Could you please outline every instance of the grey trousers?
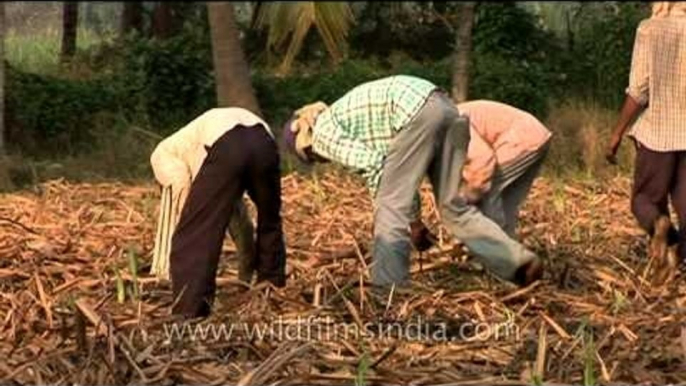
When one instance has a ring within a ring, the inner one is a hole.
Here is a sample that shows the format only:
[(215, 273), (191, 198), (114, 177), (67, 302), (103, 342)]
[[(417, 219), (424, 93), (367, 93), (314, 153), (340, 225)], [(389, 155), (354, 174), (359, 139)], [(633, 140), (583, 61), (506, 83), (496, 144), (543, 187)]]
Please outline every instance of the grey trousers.
[(536, 151), (529, 154), (506, 165), (498, 167), (493, 176), (491, 188), (477, 205), (482, 213), (499, 225), (510, 237), (515, 238), (520, 206), (526, 198), (541, 168), (549, 147), (549, 142)]
[(411, 122), (397, 134), (391, 143), (384, 165), (380, 185), (375, 198), (373, 263), (371, 269), (372, 283), (379, 286), (398, 285), (408, 285), (411, 247), (409, 236), (409, 224), (415, 213), (414, 200), (424, 176), (429, 175), (441, 219), (448, 230), (468, 247), (471, 253), (481, 259), (485, 266), (504, 279), (511, 281), (517, 268), (535, 258), (534, 254), (506, 234), (500, 226), (481, 213), (479, 209), (466, 203), (459, 195), (462, 169), (465, 160), (470, 136), (467, 118), (461, 117), (452, 101), (445, 94), (434, 93)]

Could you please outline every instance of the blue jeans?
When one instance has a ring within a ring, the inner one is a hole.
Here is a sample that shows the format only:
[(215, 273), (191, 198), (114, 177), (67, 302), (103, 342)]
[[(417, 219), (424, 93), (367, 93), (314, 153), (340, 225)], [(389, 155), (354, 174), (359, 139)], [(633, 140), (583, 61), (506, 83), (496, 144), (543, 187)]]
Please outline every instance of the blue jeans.
[(485, 266), (504, 279), (511, 280), (517, 268), (537, 257), (506, 234), (500, 226), (481, 213), (478, 208), (466, 203), (459, 195), (462, 169), (465, 161), (470, 137), (467, 118), (461, 117), (453, 102), (444, 94), (434, 93), (410, 123), (400, 131), (392, 141), (384, 165), (380, 185), (375, 198), (373, 263), (371, 269), (372, 280), (375, 285), (384, 286), (393, 284), (402, 286), (408, 284), (411, 247), (409, 235), (409, 225), (414, 216), (416, 209), (414, 202), (423, 178), (428, 174), (442, 221), (450, 232), (467, 246), (471, 253), (481, 259)]
[(480, 201), (477, 205), (483, 214), (498, 224), (510, 237), (515, 238), (518, 220), (519, 208), (528, 195), (533, 183), (539, 172), (548, 150), (549, 142), (540, 148), (506, 165), (500, 166), (496, 169), (492, 181), (491, 188)]

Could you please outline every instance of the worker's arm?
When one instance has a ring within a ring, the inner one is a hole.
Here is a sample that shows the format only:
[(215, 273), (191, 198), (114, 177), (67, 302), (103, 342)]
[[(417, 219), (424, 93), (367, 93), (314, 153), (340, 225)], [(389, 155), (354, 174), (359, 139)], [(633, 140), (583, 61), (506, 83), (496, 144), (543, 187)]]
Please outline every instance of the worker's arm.
[(471, 130), (470, 140), (465, 165), (462, 172), (463, 180), (461, 188), (461, 194), (468, 202), (473, 204), (478, 202), (486, 192), (490, 190), (492, 178), (496, 168), (497, 163), (495, 151), (487, 141), (475, 130)]
[(318, 156), (327, 160), (335, 162), (352, 169), (361, 174), (366, 180), (370, 194), (374, 197), (379, 185), (385, 156), (381, 152), (366, 145), (363, 141), (348, 134), (336, 120), (330, 109), (320, 114), (317, 119), (316, 128), (313, 132), (312, 141), (312, 152)]
[(177, 137), (171, 136), (164, 140), (156, 147), (151, 156), (150, 161), (156, 180), (163, 186), (171, 186), (173, 190), (178, 190), (178, 188), (186, 186), (190, 183), (191, 175), (190, 166), (186, 163), (176, 142)]
[(617, 122), (614, 129), (607, 147), (606, 154), (606, 158), (611, 164), (616, 164), (616, 154), (626, 131), (631, 124), (648, 103), (649, 91), (649, 67), (648, 36), (642, 24), (637, 30), (632, 59), (631, 69), (629, 81), (629, 85), (626, 90), (626, 97)]

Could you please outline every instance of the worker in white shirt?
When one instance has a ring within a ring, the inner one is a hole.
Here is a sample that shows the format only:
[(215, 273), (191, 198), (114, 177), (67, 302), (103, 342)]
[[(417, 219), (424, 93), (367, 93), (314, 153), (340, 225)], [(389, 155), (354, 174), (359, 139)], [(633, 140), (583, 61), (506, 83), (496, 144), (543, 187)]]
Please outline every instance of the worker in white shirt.
[[(151, 162), (156, 179), (163, 186), (162, 201), (152, 271), (160, 277), (168, 277), (170, 270), (174, 300), (172, 313), (189, 317), (200, 317), (209, 315), (214, 298), (217, 267), (227, 227), (237, 246), (240, 261), (239, 279), (249, 282), (256, 270), (258, 282), (267, 280), (277, 287), (285, 286), (285, 248), (283, 238), (281, 215), (280, 159), (276, 142), (268, 125), (256, 115), (242, 108), (216, 108), (206, 112), (160, 143), (152, 153)], [(257, 208), (257, 239), (253, 242), (253, 226), (242, 200), (246, 191)]]

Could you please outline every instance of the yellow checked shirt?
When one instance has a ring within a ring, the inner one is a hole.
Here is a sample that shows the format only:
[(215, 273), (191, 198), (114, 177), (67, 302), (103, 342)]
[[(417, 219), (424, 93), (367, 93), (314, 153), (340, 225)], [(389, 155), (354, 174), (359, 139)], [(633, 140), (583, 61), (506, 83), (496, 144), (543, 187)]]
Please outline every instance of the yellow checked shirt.
[(625, 92), (646, 108), (633, 126), (630, 135), (647, 147), (655, 151), (677, 151), (686, 150), (686, 16), (671, 16), (663, 18), (654, 18), (642, 21), (637, 30), (633, 54), (629, 85)]

